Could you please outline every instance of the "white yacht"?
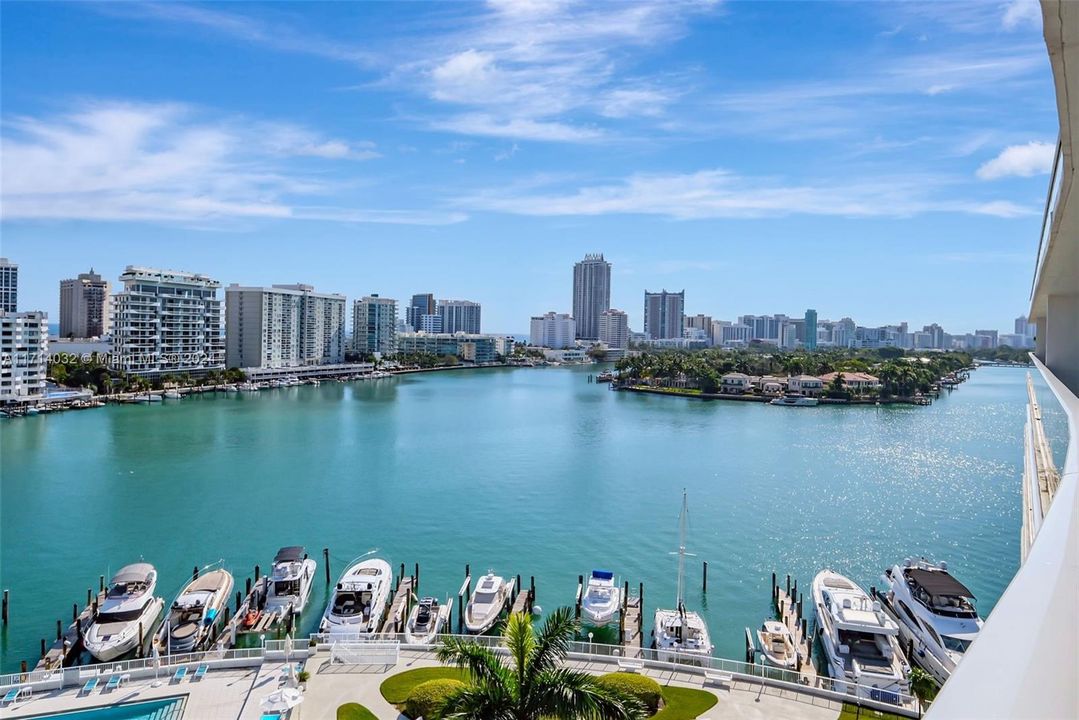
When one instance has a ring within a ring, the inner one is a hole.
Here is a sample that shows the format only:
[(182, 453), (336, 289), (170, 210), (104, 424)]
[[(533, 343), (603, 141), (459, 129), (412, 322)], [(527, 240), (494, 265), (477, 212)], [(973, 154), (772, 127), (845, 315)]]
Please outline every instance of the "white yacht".
[(795, 394), (786, 394), (782, 396), (772, 399), (769, 404), (778, 406), (805, 407), (817, 406), (820, 401), (816, 398)]
[(620, 608), (621, 589), (616, 585), (613, 572), (603, 570), (593, 570), (590, 575), (581, 600), (581, 611), (586, 623), (599, 627), (605, 626), (612, 621)]
[(430, 597), (421, 598), (412, 610), (408, 618), (405, 629), (405, 638), (407, 644), (430, 644), (434, 642), (449, 618), (450, 604), (441, 605), (436, 598)]
[(257, 392), (260, 390), (260, 386), (256, 383), (249, 381), (238, 385), (238, 389), (242, 392)]
[(315, 559), (309, 558), (303, 546), (288, 546), (280, 549), (274, 557), (265, 606), (265, 612), (286, 611), (291, 607), (293, 614), (302, 613), (310, 597), (317, 566)]
[(792, 670), (797, 669), (797, 650), (792, 632), (784, 623), (777, 620), (767, 620), (756, 632), (758, 643), (766, 663), (775, 667)]
[(333, 591), (319, 628), (322, 633), (367, 635), (379, 632), (379, 625), (385, 613), (392, 585), (392, 570), (388, 562), (379, 558), (354, 561), (341, 577)]
[(880, 603), (873, 600), (853, 581), (831, 570), (823, 570), (815, 577), (812, 586), (812, 595), (829, 675), (835, 680), (835, 689), (840, 692), (850, 692), (847, 683), (856, 683), (856, 695), (883, 702), (900, 703), (901, 696), (909, 693), (909, 668), (898, 642), (899, 627), (884, 611)]
[(494, 575), (491, 571), (481, 578), (465, 609), (464, 624), (468, 632), (474, 634), (481, 634), (489, 630), (499, 618), (508, 600), (509, 594), (509, 587), (502, 577)]
[(658, 657), (661, 661), (678, 662), (692, 662), (694, 657), (705, 658), (711, 656), (714, 647), (710, 640), (708, 628), (703, 618), (697, 613), (686, 610), (684, 602), (684, 562), (686, 555), (686, 524), (688, 509), (686, 493), (683, 491), (683, 503), (680, 515), (680, 541), (678, 554), (678, 573), (676, 605), (675, 609), (657, 609), (654, 616), (653, 645), (658, 651)]
[(191, 652), (205, 647), (211, 639), (214, 626), (223, 619), (224, 611), (228, 604), (234, 583), (233, 576), (223, 568), (204, 573), (188, 583), (173, 602), (165, 622), (160, 629), (157, 638), (158, 648), (162, 653)]
[(163, 395), (165, 399), (173, 399), (178, 400), (183, 398), (182, 394), (178, 391), (174, 389), (170, 389), (165, 391)]
[(946, 563), (935, 564), (922, 560), (916, 562), (906, 559), (901, 567), (897, 565), (885, 571), (883, 578), (885, 591), (881, 596), (883, 607), (898, 624), (903, 647), (913, 649), (910, 659), (921, 666), (942, 684), (948, 679), (983, 626), (982, 620), (977, 613), (972, 592), (950, 574)]
[(98, 661), (105, 662), (113, 660), (136, 648), (140, 639), (140, 624), (144, 641), (149, 637), (164, 605), (163, 598), (153, 596), (157, 580), (156, 568), (147, 563), (136, 563), (121, 568), (110, 580), (104, 600), (92, 622), (84, 634), (84, 646)]

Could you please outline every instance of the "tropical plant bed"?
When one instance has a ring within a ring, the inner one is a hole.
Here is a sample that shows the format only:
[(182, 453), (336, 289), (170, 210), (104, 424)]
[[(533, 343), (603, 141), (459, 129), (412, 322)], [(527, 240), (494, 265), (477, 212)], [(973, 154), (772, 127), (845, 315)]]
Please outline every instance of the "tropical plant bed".
[(430, 680), (449, 679), (467, 682), (468, 678), (467, 671), (453, 667), (426, 667), (406, 671), (387, 678), (380, 686), (380, 692), (386, 701), (402, 709), (409, 694), (417, 685)]
[(653, 716), (653, 720), (690, 720), (698, 717), (713, 707), (718, 701), (717, 696), (710, 692), (692, 688), (665, 686), (662, 692), (664, 707)]
[(336, 720), (378, 720), (374, 713), (364, 706), (357, 703), (348, 703), (339, 707), (336, 712)]

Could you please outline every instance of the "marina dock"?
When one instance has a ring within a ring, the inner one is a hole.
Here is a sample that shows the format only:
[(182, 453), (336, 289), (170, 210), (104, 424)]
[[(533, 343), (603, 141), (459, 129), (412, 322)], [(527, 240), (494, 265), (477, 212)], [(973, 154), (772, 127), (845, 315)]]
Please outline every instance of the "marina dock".
[[(105, 592), (103, 588), (93, 597), (92, 590), (87, 591), (88, 602), (81, 612), (78, 612), (78, 604), (73, 604), (73, 620), (65, 629), (61, 620), (57, 620), (57, 631), (56, 638), (50, 646), (46, 646), (46, 639), (41, 640), (42, 656), (33, 670), (50, 670), (75, 664), (83, 648), (83, 633), (93, 620), (105, 597)], [(144, 640), (151, 629), (145, 628)]]
[[(787, 574), (785, 587), (779, 587), (775, 573), (772, 574), (772, 601), (777, 619), (787, 627), (792, 634), (798, 659), (797, 671), (801, 674), (803, 684), (815, 686), (818, 674), (812, 661), (812, 651), (813, 637), (809, 632), (808, 621), (803, 611), (803, 595), (799, 592), (797, 579), (791, 585), (791, 577)], [(751, 642), (752, 637), (747, 637), (747, 643)]]
[(418, 595), (419, 579), (419, 563), (415, 564), (415, 574), (408, 576), (404, 575), (404, 566), (402, 562), (393, 596), (381, 627), (380, 634), (387, 635), (399, 634), (404, 632), (412, 604)]
[(620, 643), (624, 657), (640, 657), (643, 646), (643, 582), (639, 586), (638, 596), (629, 597), (629, 585), (628, 580), (624, 586), (619, 624)]

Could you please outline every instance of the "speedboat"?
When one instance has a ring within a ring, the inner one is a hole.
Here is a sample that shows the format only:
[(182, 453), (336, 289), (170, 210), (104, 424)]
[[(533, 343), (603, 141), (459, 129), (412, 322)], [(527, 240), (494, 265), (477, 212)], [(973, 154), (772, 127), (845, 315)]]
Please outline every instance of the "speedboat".
[(385, 613), (392, 583), (392, 570), (387, 561), (378, 558), (355, 561), (350, 565), (336, 584), (320, 625), (320, 632), (342, 635), (369, 635), (378, 632), (381, 619)]
[(223, 568), (204, 573), (193, 580), (182, 590), (173, 603), (167, 617), (158, 634), (157, 640), (159, 649), (165, 652), (190, 652), (204, 647), (212, 638), (213, 628), (222, 618), (229, 601), (234, 581), (232, 575)]
[(766, 662), (775, 667), (792, 670), (797, 668), (797, 650), (791, 630), (782, 622), (775, 620), (767, 620), (756, 632), (759, 646)]
[(176, 390), (166, 390), (164, 393), (164, 398), (169, 399), (175, 399), (177, 400), (182, 399), (182, 394)]
[(270, 612), (291, 610), (294, 615), (303, 611), (310, 596), (317, 565), (315, 560), (308, 557), (303, 546), (288, 546), (280, 549), (274, 557), (264, 611)]
[(148, 394), (147, 398), (148, 402), (152, 403), (163, 402), (163, 399), (161, 395), (153, 394)]
[(885, 610), (898, 624), (903, 647), (912, 649), (911, 660), (921, 666), (942, 684), (948, 679), (984, 625), (976, 610), (973, 593), (949, 573), (947, 564), (943, 562), (935, 564), (924, 560), (913, 562), (908, 557), (901, 566), (897, 565), (885, 571), (883, 576), (885, 592), (879, 596)]
[(593, 570), (590, 575), (583, 595), (581, 599), (581, 611), (587, 623), (599, 627), (606, 625), (613, 620), (620, 607), (621, 591), (615, 583), (613, 572), (603, 570)]
[(238, 389), (242, 392), (257, 392), (260, 390), (260, 386), (256, 383), (248, 381), (238, 385)]
[(508, 600), (509, 594), (509, 587), (502, 577), (494, 575), (491, 571), (481, 578), (465, 609), (464, 618), (464, 624), (468, 632), (474, 634), (481, 634), (489, 630), (499, 618)]
[(161, 613), (164, 603), (163, 598), (153, 596), (157, 580), (156, 568), (147, 563), (135, 563), (121, 568), (111, 579), (104, 599), (96, 615), (84, 634), (84, 645), (94, 658), (102, 662), (109, 662), (136, 648), (140, 641), (140, 637), (149, 638), (154, 624)]
[(679, 521), (680, 537), (678, 556), (678, 574), (676, 604), (674, 609), (656, 609), (654, 617), (653, 645), (657, 650), (658, 659), (662, 661), (692, 663), (711, 656), (714, 649), (705, 620), (697, 613), (687, 610), (684, 603), (684, 569), (686, 553), (686, 523), (688, 512), (687, 496), (684, 490), (682, 508)]
[(769, 404), (781, 406), (804, 407), (817, 406), (820, 401), (816, 398), (795, 394), (788, 394), (772, 399)]
[(406, 623), (405, 632), (405, 639), (407, 644), (430, 644), (434, 642), (448, 618), (450, 608), (450, 604), (442, 605), (434, 597), (425, 597), (420, 600), (412, 610)]
[(828, 673), (835, 681), (835, 690), (882, 702), (899, 704), (902, 696), (909, 693), (909, 667), (898, 642), (899, 627), (883, 610), (880, 602), (874, 601), (853, 581), (831, 570), (823, 570), (815, 577), (812, 586), (812, 594)]

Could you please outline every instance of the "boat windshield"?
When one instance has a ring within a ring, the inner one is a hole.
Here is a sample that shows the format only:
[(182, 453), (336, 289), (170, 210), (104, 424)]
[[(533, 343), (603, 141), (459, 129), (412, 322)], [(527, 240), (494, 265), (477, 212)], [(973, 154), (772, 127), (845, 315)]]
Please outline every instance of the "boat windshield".
[(299, 594), (299, 580), (279, 580), (274, 583), (274, 595), (281, 597)]
[(474, 604), (479, 605), (485, 605), (495, 603), (495, 597), (494, 593), (477, 591), (474, 596)]
[(972, 641), (946, 635), (942, 635), (941, 638), (946, 649), (958, 653), (965, 653), (969, 647)]
[(136, 620), (142, 615), (144, 608), (140, 607), (131, 610), (121, 611), (100, 612), (97, 617), (97, 622), (101, 624), (117, 623), (122, 622), (128, 622)]
[(333, 604), (333, 613), (337, 615), (347, 617), (361, 615), (368, 617), (371, 611), (371, 605), (373, 594), (369, 591), (356, 592), (348, 591), (341, 591), (336, 594)]

